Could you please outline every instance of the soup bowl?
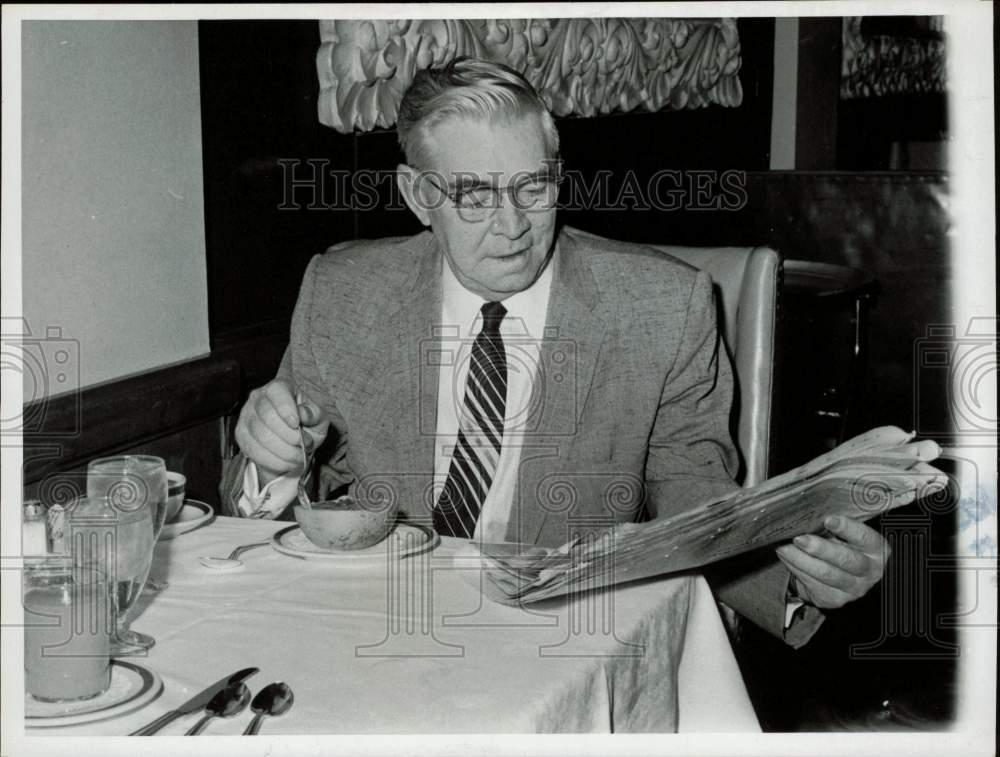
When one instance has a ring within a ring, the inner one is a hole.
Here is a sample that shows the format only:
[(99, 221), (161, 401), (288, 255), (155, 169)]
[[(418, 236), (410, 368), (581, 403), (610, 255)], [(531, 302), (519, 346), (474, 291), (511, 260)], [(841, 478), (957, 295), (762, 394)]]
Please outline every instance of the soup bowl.
[(294, 506), (294, 517), (309, 541), (320, 548), (343, 551), (364, 549), (373, 546), (385, 538), (392, 529), (396, 518), (396, 508), (369, 509), (362, 506), (351, 496), (345, 496), (332, 500), (314, 503), (308, 509), (300, 504)]

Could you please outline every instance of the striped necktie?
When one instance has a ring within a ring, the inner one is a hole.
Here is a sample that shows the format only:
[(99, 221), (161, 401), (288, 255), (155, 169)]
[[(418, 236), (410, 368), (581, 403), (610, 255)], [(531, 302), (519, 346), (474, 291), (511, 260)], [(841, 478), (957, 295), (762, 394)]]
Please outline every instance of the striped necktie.
[(507, 359), (499, 327), (507, 311), (500, 302), (487, 302), (481, 309), (483, 325), (472, 346), (463, 406), (460, 412), (458, 436), (445, 485), (433, 511), (433, 526), (440, 535), (472, 538), (479, 514), (496, 472), (501, 450), (507, 393)]

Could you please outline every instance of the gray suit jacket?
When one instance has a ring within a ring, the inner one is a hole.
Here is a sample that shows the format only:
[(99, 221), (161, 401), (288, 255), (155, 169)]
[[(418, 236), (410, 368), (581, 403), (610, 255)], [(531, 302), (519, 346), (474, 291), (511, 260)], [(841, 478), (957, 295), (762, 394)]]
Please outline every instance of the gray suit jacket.
[[(579, 534), (638, 519), (677, 512), (732, 489), (739, 460), (728, 428), (733, 389), (731, 366), (716, 329), (716, 307), (709, 277), (675, 258), (639, 245), (606, 242), (567, 227), (560, 232), (543, 343), (532, 398), (525, 413), (530, 436), (523, 451), (507, 535), (509, 541), (556, 547)], [(456, 338), (440, 320), (442, 258), (431, 232), (412, 237), (343, 243), (314, 258), (308, 266), (292, 321), (291, 340), (279, 371), (332, 417), (328, 461), (321, 474), (323, 490), (347, 486), (355, 497), (378, 505), (392, 499), (409, 519), (430, 519), (439, 363), (447, 359)], [(778, 565), (737, 577), (723, 575), (714, 582), (721, 598), (742, 614), (793, 644), (804, 643), (818, 621), (789, 634), (783, 630), (784, 595), (789, 575)], [(507, 341), (508, 362), (514, 369), (522, 356), (515, 343)]]

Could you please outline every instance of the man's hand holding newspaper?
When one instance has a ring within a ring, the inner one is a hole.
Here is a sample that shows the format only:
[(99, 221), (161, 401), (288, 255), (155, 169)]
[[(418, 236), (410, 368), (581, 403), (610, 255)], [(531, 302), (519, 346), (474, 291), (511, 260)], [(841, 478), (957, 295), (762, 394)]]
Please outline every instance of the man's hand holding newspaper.
[(684, 512), (645, 523), (610, 524), (606, 530), (594, 532), (553, 549), (506, 543), (477, 545), (487, 579), (484, 591), (495, 601), (511, 604), (536, 601), (573, 592), (699, 567), (766, 546), (787, 542), (775, 550), (792, 573), (799, 598), (820, 607), (839, 607), (879, 580), (887, 556), (884, 539), (861, 523), (888, 510), (943, 490), (948, 477), (928, 463), (940, 456), (940, 447), (933, 441), (913, 442), (914, 435), (890, 426), (874, 429), (791, 471)]

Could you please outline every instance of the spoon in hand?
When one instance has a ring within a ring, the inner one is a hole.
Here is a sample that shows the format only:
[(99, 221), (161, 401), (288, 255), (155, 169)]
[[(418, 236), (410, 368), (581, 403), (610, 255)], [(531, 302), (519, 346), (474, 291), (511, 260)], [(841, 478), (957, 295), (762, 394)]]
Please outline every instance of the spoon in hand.
[[(312, 461), (312, 454), (308, 450), (308, 446), (303, 425), (300, 417), (298, 428), (301, 448), (304, 460), (304, 466), (298, 482), (297, 489), (299, 502), (307, 509), (311, 509), (311, 502), (306, 489), (306, 484), (309, 477)], [(303, 405), (303, 396), (300, 391), (296, 396), (296, 401), (297, 405)]]
[(275, 682), (266, 686), (258, 692), (251, 704), (251, 709), (256, 715), (244, 731), (242, 735), (254, 735), (258, 733), (261, 722), (265, 716), (281, 716), (290, 709), (294, 701), (294, 695), (290, 687), (282, 682)]
[(229, 686), (217, 693), (206, 705), (205, 714), (185, 735), (198, 735), (213, 717), (231, 717), (243, 711), (250, 701), (250, 690), (244, 683), (240, 682)]

